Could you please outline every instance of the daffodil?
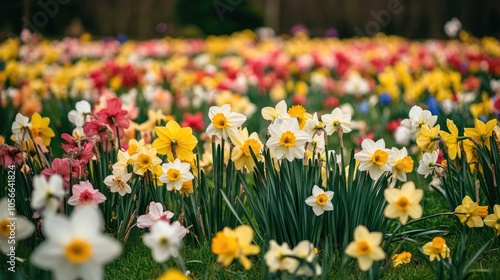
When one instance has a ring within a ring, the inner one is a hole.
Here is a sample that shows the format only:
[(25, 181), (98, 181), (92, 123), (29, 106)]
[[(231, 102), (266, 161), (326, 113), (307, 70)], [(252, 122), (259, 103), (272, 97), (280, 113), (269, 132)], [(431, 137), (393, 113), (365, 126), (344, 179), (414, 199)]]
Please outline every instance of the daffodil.
[(113, 174), (124, 174), (128, 173), (128, 166), (133, 163), (133, 161), (128, 153), (121, 150), (118, 150), (117, 157), (117, 162), (112, 166), (113, 170)]
[(173, 162), (176, 157), (183, 161), (191, 162), (194, 158), (193, 150), (196, 146), (198, 142), (197, 138), (193, 135), (191, 127), (181, 128), (178, 123), (173, 120), (170, 120), (165, 127), (156, 127), (156, 133), (158, 138), (153, 141), (152, 147), (157, 149), (158, 153), (161, 155), (167, 155), (169, 160)]
[(259, 138), (257, 133), (253, 132), (249, 137), (247, 128), (238, 131), (236, 134), (230, 135), (230, 139), (234, 146), (231, 153), (231, 159), (234, 163), (237, 170), (241, 170), (245, 167), (252, 172), (256, 165), (252, 156), (252, 151), (258, 161), (262, 161), (263, 157), (261, 153), (262, 151), (263, 145)]
[(134, 161), (133, 170), (135, 174), (143, 176), (149, 169), (153, 174), (157, 165), (161, 164), (161, 159), (157, 155), (157, 150), (154, 148), (148, 148), (144, 146), (138, 153), (135, 154), (130, 158)]
[(140, 139), (138, 142), (136, 139), (130, 139), (128, 143), (127, 153), (131, 156), (132, 156), (140, 151), (141, 149), (145, 144), (145, 143), (144, 139)]
[(32, 133), (34, 139), (38, 138), (39, 136), (42, 140), (45, 146), (49, 146), (51, 141), (51, 138), (55, 136), (55, 135), (53, 131), (49, 126), (50, 122), (50, 120), (47, 116), (42, 118), (39, 114), (35, 112), (32, 116), (31, 121), (31, 125), (30, 129)]
[(45, 175), (41, 174), (34, 177), (33, 180), (33, 189), (31, 201), (31, 207), (35, 210), (39, 211), (43, 211), (44, 216), (47, 216), (56, 213), (60, 204), (62, 203), (65, 192), (63, 186), (63, 181), (62, 177), (58, 174), (54, 174), (50, 176), (49, 180), (47, 182)]
[(429, 127), (433, 127), (437, 121), (437, 116), (433, 115), (429, 110), (423, 110), (420, 106), (414, 105), (410, 110), (408, 119), (404, 119), (401, 124), (411, 130), (411, 132), (415, 133), (419, 132), (422, 126), (426, 125)]
[(408, 179), (406, 174), (412, 172), (414, 164), (413, 159), (409, 156), (405, 147), (400, 150), (394, 147), (391, 149), (392, 153), (389, 159), (390, 164), (392, 168), (392, 172), (395, 177), (399, 180), (404, 182)]
[(264, 255), (264, 259), (268, 268), (270, 273), (273, 273), (277, 271), (281, 271), (285, 270), (292, 265), (291, 263), (295, 260), (291, 257), (292, 251), (289, 246), (285, 241), (279, 246), (275, 240), (269, 240), (269, 247), (268, 251)]
[(231, 112), (231, 106), (228, 104), (226, 104), (221, 107), (216, 106), (212, 106), (209, 110), (209, 117), (211, 122), (207, 128), (207, 134), (212, 135), (210, 136), (216, 135), (226, 140), (228, 139), (230, 134), (236, 134), (240, 126), (246, 121), (246, 117), (242, 114), (234, 112)]
[(244, 268), (246, 270), (250, 269), (252, 265), (247, 256), (250, 255), (255, 255), (260, 252), (260, 248), (256, 245), (251, 244), (253, 237), (253, 231), (251, 227), (247, 225), (241, 225), (233, 230), (227, 227), (225, 227), (222, 231), (218, 232), (212, 240), (211, 247), (212, 252), (217, 255), (217, 262), (225, 267), (231, 264), (234, 259), (238, 259)]
[(453, 160), (458, 156), (460, 159), (461, 155), (459, 148), (458, 141), (462, 139), (459, 138), (458, 132), (458, 128), (452, 120), (447, 119), (447, 125), (449, 132), (444, 131), (440, 131), (439, 133), (446, 145), (448, 150), (448, 154), (451, 160)]
[(304, 276), (308, 277), (319, 276), (322, 272), (322, 268), (317, 264), (314, 265), (314, 269), (312, 269), (313, 263), (317, 255), (317, 250), (311, 242), (307, 240), (301, 240), (292, 250), (293, 261), (286, 263), (286, 268), (289, 274), (293, 274), (297, 276)]
[(393, 170), (390, 165), (389, 158), (393, 152), (390, 150), (385, 148), (385, 143), (384, 139), (381, 139), (376, 142), (368, 138), (363, 141), (361, 145), (363, 150), (359, 152), (354, 156), (356, 160), (360, 161), (358, 169), (361, 171), (368, 171), (372, 179), (376, 180), (383, 175), (384, 172)]
[(465, 128), (464, 131), (464, 136), (470, 137), (475, 140), (479, 143), (487, 146), (488, 149), (492, 149), (491, 148), (490, 138), (494, 129), (497, 124), (497, 120), (493, 119), (489, 121), (485, 124), (485, 123), (478, 119), (476, 119), (475, 122), (475, 127), (473, 128)]
[(419, 162), (419, 166), (417, 170), (417, 173), (424, 175), (425, 178), (429, 175), (434, 171), (434, 166), (436, 166), (439, 154), (438, 155), (438, 151), (433, 151), (432, 153), (428, 153), (428, 152), (424, 153), (423, 157), (422, 158)]
[(455, 210), (456, 214), (455, 215), (459, 218), (460, 222), (466, 224), (469, 228), (476, 227), (483, 227), (484, 225), (483, 219), (480, 217), (478, 212), (479, 208), (478, 204), (472, 201), (472, 200), (469, 196), (465, 196), (462, 201), (462, 204), (456, 207)]
[[(5, 197), (0, 200), (0, 251), (5, 254), (8, 254), (12, 249), (10, 248), (16, 248), (18, 241), (25, 239), (33, 234), (35, 227), (29, 220), (24, 217), (16, 215), (12, 215), (12, 211), (9, 206), (8, 199), (9, 198)], [(13, 239), (16, 243), (11, 243)], [(15, 239), (10, 238), (12, 235)]]
[(83, 127), (83, 124), (88, 120), (89, 120), (91, 112), (91, 106), (89, 102), (85, 100), (82, 100), (75, 103), (76, 110), (71, 110), (68, 114), (68, 118), (70, 122), (74, 124), (78, 127)]
[(425, 124), (421, 126), (420, 130), (416, 135), (416, 141), (418, 146), (423, 150), (427, 152), (432, 152), (437, 150), (438, 148), (438, 139), (440, 128), (439, 124), (432, 128)]
[(167, 189), (170, 191), (174, 189), (179, 191), (182, 187), (183, 183), (194, 179), (194, 175), (190, 172), (190, 164), (182, 162), (177, 158), (172, 162), (164, 163), (162, 166), (163, 173), (161, 175), (159, 179), (162, 182), (167, 184)]
[(340, 108), (336, 108), (329, 114), (325, 114), (321, 116), (321, 119), (325, 125), (325, 129), (328, 135), (331, 135), (337, 131), (338, 131), (339, 127), (342, 128), (342, 132), (344, 133), (348, 133), (352, 131), (351, 124), (351, 115), (343, 112)]
[(365, 271), (369, 270), (372, 266), (374, 261), (379, 261), (384, 259), (386, 255), (382, 248), (380, 246), (383, 237), (382, 233), (378, 232), (369, 232), (367, 228), (362, 225), (360, 225), (355, 228), (354, 235), (354, 240), (346, 247), (345, 252), (348, 256), (358, 259), (358, 264), (361, 270)]
[(309, 136), (306, 132), (299, 130), (298, 120), (294, 118), (290, 119), (283, 119), (277, 118), (268, 128), (270, 135), (270, 137), (266, 143), (266, 145), (271, 151), (274, 156), (279, 160), (286, 158), (289, 162), (296, 158), (303, 158), (305, 151), (305, 145), (309, 140)]
[(16, 116), (14, 123), (12, 125), (12, 131), (14, 139), (13, 140), (18, 143), (21, 144), (22, 142), (30, 140), (30, 136), (28, 131), (31, 127), (33, 123), (30, 123), (29, 118), (24, 116), (20, 113), (19, 112)]
[(188, 280), (191, 278), (188, 278), (185, 274), (178, 270), (174, 269), (169, 269), (166, 271), (155, 280)]
[(320, 216), (322, 214), (326, 211), (332, 211), (333, 209), (333, 205), (331, 201), (333, 197), (334, 193), (333, 191), (325, 191), (319, 187), (315, 185), (312, 190), (312, 195), (305, 200), (305, 203), (313, 208), (313, 212), (314, 212), (316, 216)]
[(146, 246), (152, 250), (152, 255), (154, 260), (159, 263), (165, 262), (167, 260), (171, 257), (177, 258), (179, 254), (179, 250), (181, 246), (181, 241), (185, 234), (183, 231), (179, 231), (180, 227), (182, 227), (179, 222), (176, 222), (175, 225), (169, 223), (165, 221), (158, 221), (153, 224), (150, 229), (150, 232), (143, 234), (143, 241)]
[(273, 121), (278, 117), (282, 119), (286, 119), (290, 118), (290, 117), (287, 112), (287, 105), (284, 99), (276, 104), (275, 108), (269, 107), (264, 107), (261, 111), (261, 113), (264, 119), (272, 122)]
[(389, 218), (399, 218), (401, 224), (405, 225), (409, 217), (416, 219), (420, 218), (422, 215), (422, 208), (419, 203), (422, 199), (423, 195), (423, 190), (415, 188), (415, 184), (411, 181), (403, 184), (400, 189), (395, 188), (391, 188), (385, 189), (384, 194), (385, 199), (388, 203), (384, 211), (384, 215)]
[(46, 217), (42, 225), (42, 231), (46, 240), (40, 244), (31, 255), (31, 263), (40, 268), (52, 271), (56, 280), (91, 279), (104, 279), (104, 274), (103, 265), (108, 262), (116, 258), (121, 252), (121, 246), (120, 242), (101, 232), (103, 221), (102, 215), (97, 208), (85, 206), (74, 210), (69, 219), (65, 216), (60, 214)]
[(287, 112), (290, 117), (292, 118), (296, 118), (298, 122), (299, 126), (300, 131), (301, 130), (305, 127), (307, 120), (311, 118), (311, 114), (307, 113), (306, 109), (303, 106), (299, 105), (295, 105), (290, 108), (289, 108)]
[(395, 267), (396, 267), (403, 264), (408, 264), (411, 260), (412, 255), (410, 252), (404, 251), (398, 254), (394, 254), (392, 257), (392, 266)]
[(484, 222), (488, 227), (492, 227), (495, 231), (496, 232), (496, 236), (499, 236), (500, 234), (500, 205), (496, 204), (498, 205), (494, 205), (493, 209), (494, 213), (489, 215), (485, 217)]
[(430, 261), (434, 261), (436, 258), (439, 259), (446, 258), (450, 256), (450, 250), (446, 244), (446, 242), (444, 238), (440, 237), (434, 237), (432, 241), (425, 244), (422, 248), (424, 253), (430, 257)]
[(120, 196), (123, 196), (128, 193), (131, 193), (131, 188), (127, 183), (131, 178), (132, 177), (132, 173), (123, 173), (117, 172), (113, 169), (113, 174), (106, 177), (104, 181), (104, 184), (109, 187), (110, 191), (113, 193), (118, 192)]

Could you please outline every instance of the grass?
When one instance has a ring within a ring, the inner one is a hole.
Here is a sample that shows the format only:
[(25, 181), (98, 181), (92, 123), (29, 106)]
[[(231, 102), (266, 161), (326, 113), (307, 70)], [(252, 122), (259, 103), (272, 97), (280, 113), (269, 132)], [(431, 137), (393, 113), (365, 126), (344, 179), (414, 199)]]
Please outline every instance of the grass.
[[(198, 246), (187, 244), (183, 247), (180, 253), (184, 260), (186, 269), (190, 271), (192, 279), (263, 279), (266, 269), (263, 260), (263, 251), (259, 256), (251, 257), (253, 268), (246, 272), (236, 260), (228, 268), (221, 268), (216, 262), (216, 256), (211, 253), (210, 244), (206, 242)], [(179, 268), (179, 264), (172, 259), (163, 264), (154, 263), (149, 249), (143, 245), (139, 238), (134, 238), (124, 245), (122, 253), (120, 257), (105, 267), (106, 279), (154, 279), (161, 275), (166, 269), (174, 267)], [(433, 272), (422, 255), (419, 254), (417, 249), (433, 239), (434, 235), (429, 235), (416, 238), (414, 242), (405, 242), (399, 251), (405, 250), (412, 253), (412, 259), (410, 263), (396, 268), (389, 268), (381, 279), (435, 279)], [(359, 271), (356, 260), (349, 260), (343, 273), (339, 271), (342, 256), (338, 250), (319, 248), (320, 252), (319, 260), (325, 272), (321, 279), (338, 279), (343, 274), (345, 279), (358, 279), (367, 278), (367, 274)], [(496, 239), (485, 251), (472, 266), (471, 270), (489, 270), (489, 273), (474, 273), (470, 279), (500, 279), (500, 269), (496, 267), (500, 262), (500, 238)], [(454, 216), (441, 216), (423, 221), (415, 226), (416, 228), (439, 229), (449, 231), (444, 237), (452, 252), (457, 248), (460, 240), (459, 227)], [(467, 258), (470, 259), (481, 246), (493, 236), (493, 230), (486, 227), (482, 228), (469, 230), (469, 238), (465, 246)], [(436, 192), (426, 190), (422, 204), (424, 211), (424, 216), (448, 211), (446, 201)], [(25, 242), (21, 242), (18, 253), (19, 257), (27, 259), (24, 263), (17, 263), (16, 268), (20, 270), (29, 271), (34, 269), (29, 264), (28, 256), (30, 252)], [(7, 270), (6, 256), (2, 255), (0, 262), (0, 268), (2, 272)], [(19, 279), (29, 279), (27, 272), (25, 277), (19, 277)], [(41, 279), (37, 271), (35, 279)], [(329, 264), (325, 267), (324, 260)]]

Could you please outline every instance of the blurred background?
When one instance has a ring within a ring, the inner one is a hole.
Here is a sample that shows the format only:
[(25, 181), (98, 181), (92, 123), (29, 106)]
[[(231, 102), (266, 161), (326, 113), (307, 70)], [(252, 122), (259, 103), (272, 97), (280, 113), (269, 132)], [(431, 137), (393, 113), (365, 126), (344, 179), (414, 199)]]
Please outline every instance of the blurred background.
[(0, 0), (0, 39), (19, 34), (24, 26), (32, 31), (41, 33), (50, 38), (57, 38), (63, 36), (78, 36), (87, 31), (96, 37), (125, 35), (129, 39), (146, 39), (173, 36), (196, 37), (201, 36), (227, 34), (244, 29), (252, 29), (262, 26), (272, 27), (278, 34), (289, 33), (294, 26), (301, 23), (308, 28), (311, 36), (337, 35), (341, 38), (374, 34), (378, 31), (388, 34), (399, 35), (415, 39), (424, 38), (446, 38), (442, 25), (454, 17), (460, 20), (464, 29), (479, 37), (488, 36), (500, 37), (500, 0), (479, 0), (475, 1), (455, 0), (298, 0), (99, 0)]

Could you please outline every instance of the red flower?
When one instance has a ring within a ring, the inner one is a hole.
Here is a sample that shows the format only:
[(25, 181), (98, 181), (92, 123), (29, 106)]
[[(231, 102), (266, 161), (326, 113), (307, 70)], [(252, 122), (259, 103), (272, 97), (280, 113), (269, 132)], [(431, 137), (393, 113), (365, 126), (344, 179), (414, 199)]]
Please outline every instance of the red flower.
[(10, 166), (14, 165), (16, 168), (22, 165), (23, 161), (23, 155), (21, 151), (17, 148), (12, 146), (7, 145), (4, 145), (0, 146), (0, 166), (2, 166), (6, 169), (10, 169)]
[(130, 123), (126, 117), (128, 112), (126, 110), (122, 110), (122, 106), (121, 102), (119, 98), (113, 98), (107, 101), (107, 108), (100, 110), (97, 114), (99, 121), (108, 125), (112, 129), (113, 133), (116, 133), (116, 127), (118, 127), (119, 135), (114, 135), (120, 138), (123, 134), (125, 129), (129, 127)]
[(338, 99), (338, 98), (330, 96), (325, 99), (324, 104), (325, 108), (334, 108), (338, 107), (339, 103), (340, 103)]
[(86, 136), (90, 137), (95, 136), (99, 136), (102, 140), (106, 139), (106, 137), (112, 133), (108, 130), (110, 129), (106, 124), (94, 119), (89, 122), (84, 123), (84, 126), (83, 126)]
[(53, 174), (58, 174), (63, 178), (64, 184), (65, 189), (68, 190), (70, 184), (70, 180), (72, 175), (72, 171), (70, 167), (70, 160), (66, 158), (62, 159), (58, 158), (55, 158), (52, 163), (51, 168), (46, 168), (41, 171), (41, 175), (42, 173), (48, 177)]
[(292, 104), (297, 105), (304, 105), (306, 102), (306, 97), (301, 95), (293, 95), (291, 99), (292, 103)]
[(391, 133), (392, 133), (400, 126), (401, 120), (402, 119), (398, 119), (396, 120), (392, 120), (388, 122), (386, 126), (386, 130)]
[(83, 161), (84, 164), (87, 164), (89, 160), (94, 156), (93, 149), (94, 145), (95, 145), (93, 141), (81, 141), (74, 139), (70, 134), (64, 133), (60, 136), (69, 144), (63, 144), (61, 145), (65, 152), (70, 155), (71, 158)]
[(190, 127), (196, 131), (200, 131), (204, 130), (205, 126), (203, 119), (203, 114), (200, 112), (195, 113), (197, 114), (193, 114), (185, 113), (183, 116), (183, 120), (180, 125), (183, 127)]

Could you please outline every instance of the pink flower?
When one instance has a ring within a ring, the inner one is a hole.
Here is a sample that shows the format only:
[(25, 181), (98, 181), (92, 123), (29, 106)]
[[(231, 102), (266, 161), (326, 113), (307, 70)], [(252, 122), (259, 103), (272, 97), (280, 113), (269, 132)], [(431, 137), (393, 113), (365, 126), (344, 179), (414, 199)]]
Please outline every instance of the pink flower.
[(195, 113), (197, 114), (193, 114), (185, 113), (183, 116), (183, 120), (180, 125), (183, 127), (190, 127), (196, 131), (200, 131), (204, 130), (205, 126), (203, 119), (203, 114), (200, 112)]
[(72, 187), (72, 191), (73, 195), (68, 199), (68, 204), (77, 207), (83, 205), (91, 205), (97, 207), (99, 203), (105, 202), (106, 198), (98, 189), (94, 189), (92, 185), (89, 181), (83, 181), (79, 183), (81, 184), (76, 184)]
[(93, 136), (99, 136), (103, 141), (108, 138), (106, 137), (111, 134), (110, 129), (106, 124), (94, 119), (89, 122), (84, 123), (83, 127), (84, 129), (85, 134), (90, 137)]
[(125, 129), (129, 127), (130, 123), (126, 116), (128, 112), (126, 110), (122, 110), (122, 104), (119, 98), (113, 98), (107, 101), (107, 108), (100, 110), (97, 114), (99, 121), (108, 125), (112, 129), (113, 133), (116, 133), (116, 127), (118, 127), (118, 135), (114, 135), (120, 138), (123, 134)]
[(17, 168), (18, 167), (22, 165), (23, 161), (23, 155), (21, 151), (17, 148), (12, 146), (6, 145), (1, 145), (0, 148), (0, 166), (2, 166), (6, 169), (13, 165)]
[(82, 160), (83, 164), (87, 164), (88, 162), (94, 155), (93, 149), (94, 145), (94, 141), (81, 141), (77, 140), (67, 133), (64, 133), (60, 136), (69, 144), (63, 144), (61, 145), (65, 152), (70, 155), (73, 159)]
[(156, 222), (160, 220), (167, 221), (165, 222), (170, 222), (170, 220), (174, 215), (175, 214), (169, 211), (163, 211), (163, 207), (161, 203), (153, 202), (151, 202), (149, 206), (149, 213), (144, 215), (139, 216), (137, 219), (137, 227), (140, 228), (149, 228)]
[(55, 158), (52, 163), (50, 168), (46, 168), (41, 171), (41, 174), (43, 174), (49, 177), (54, 174), (58, 174), (63, 178), (64, 186), (66, 190), (69, 188), (70, 180), (72, 175), (72, 171), (70, 165), (70, 160), (66, 158), (62, 159), (58, 158)]

